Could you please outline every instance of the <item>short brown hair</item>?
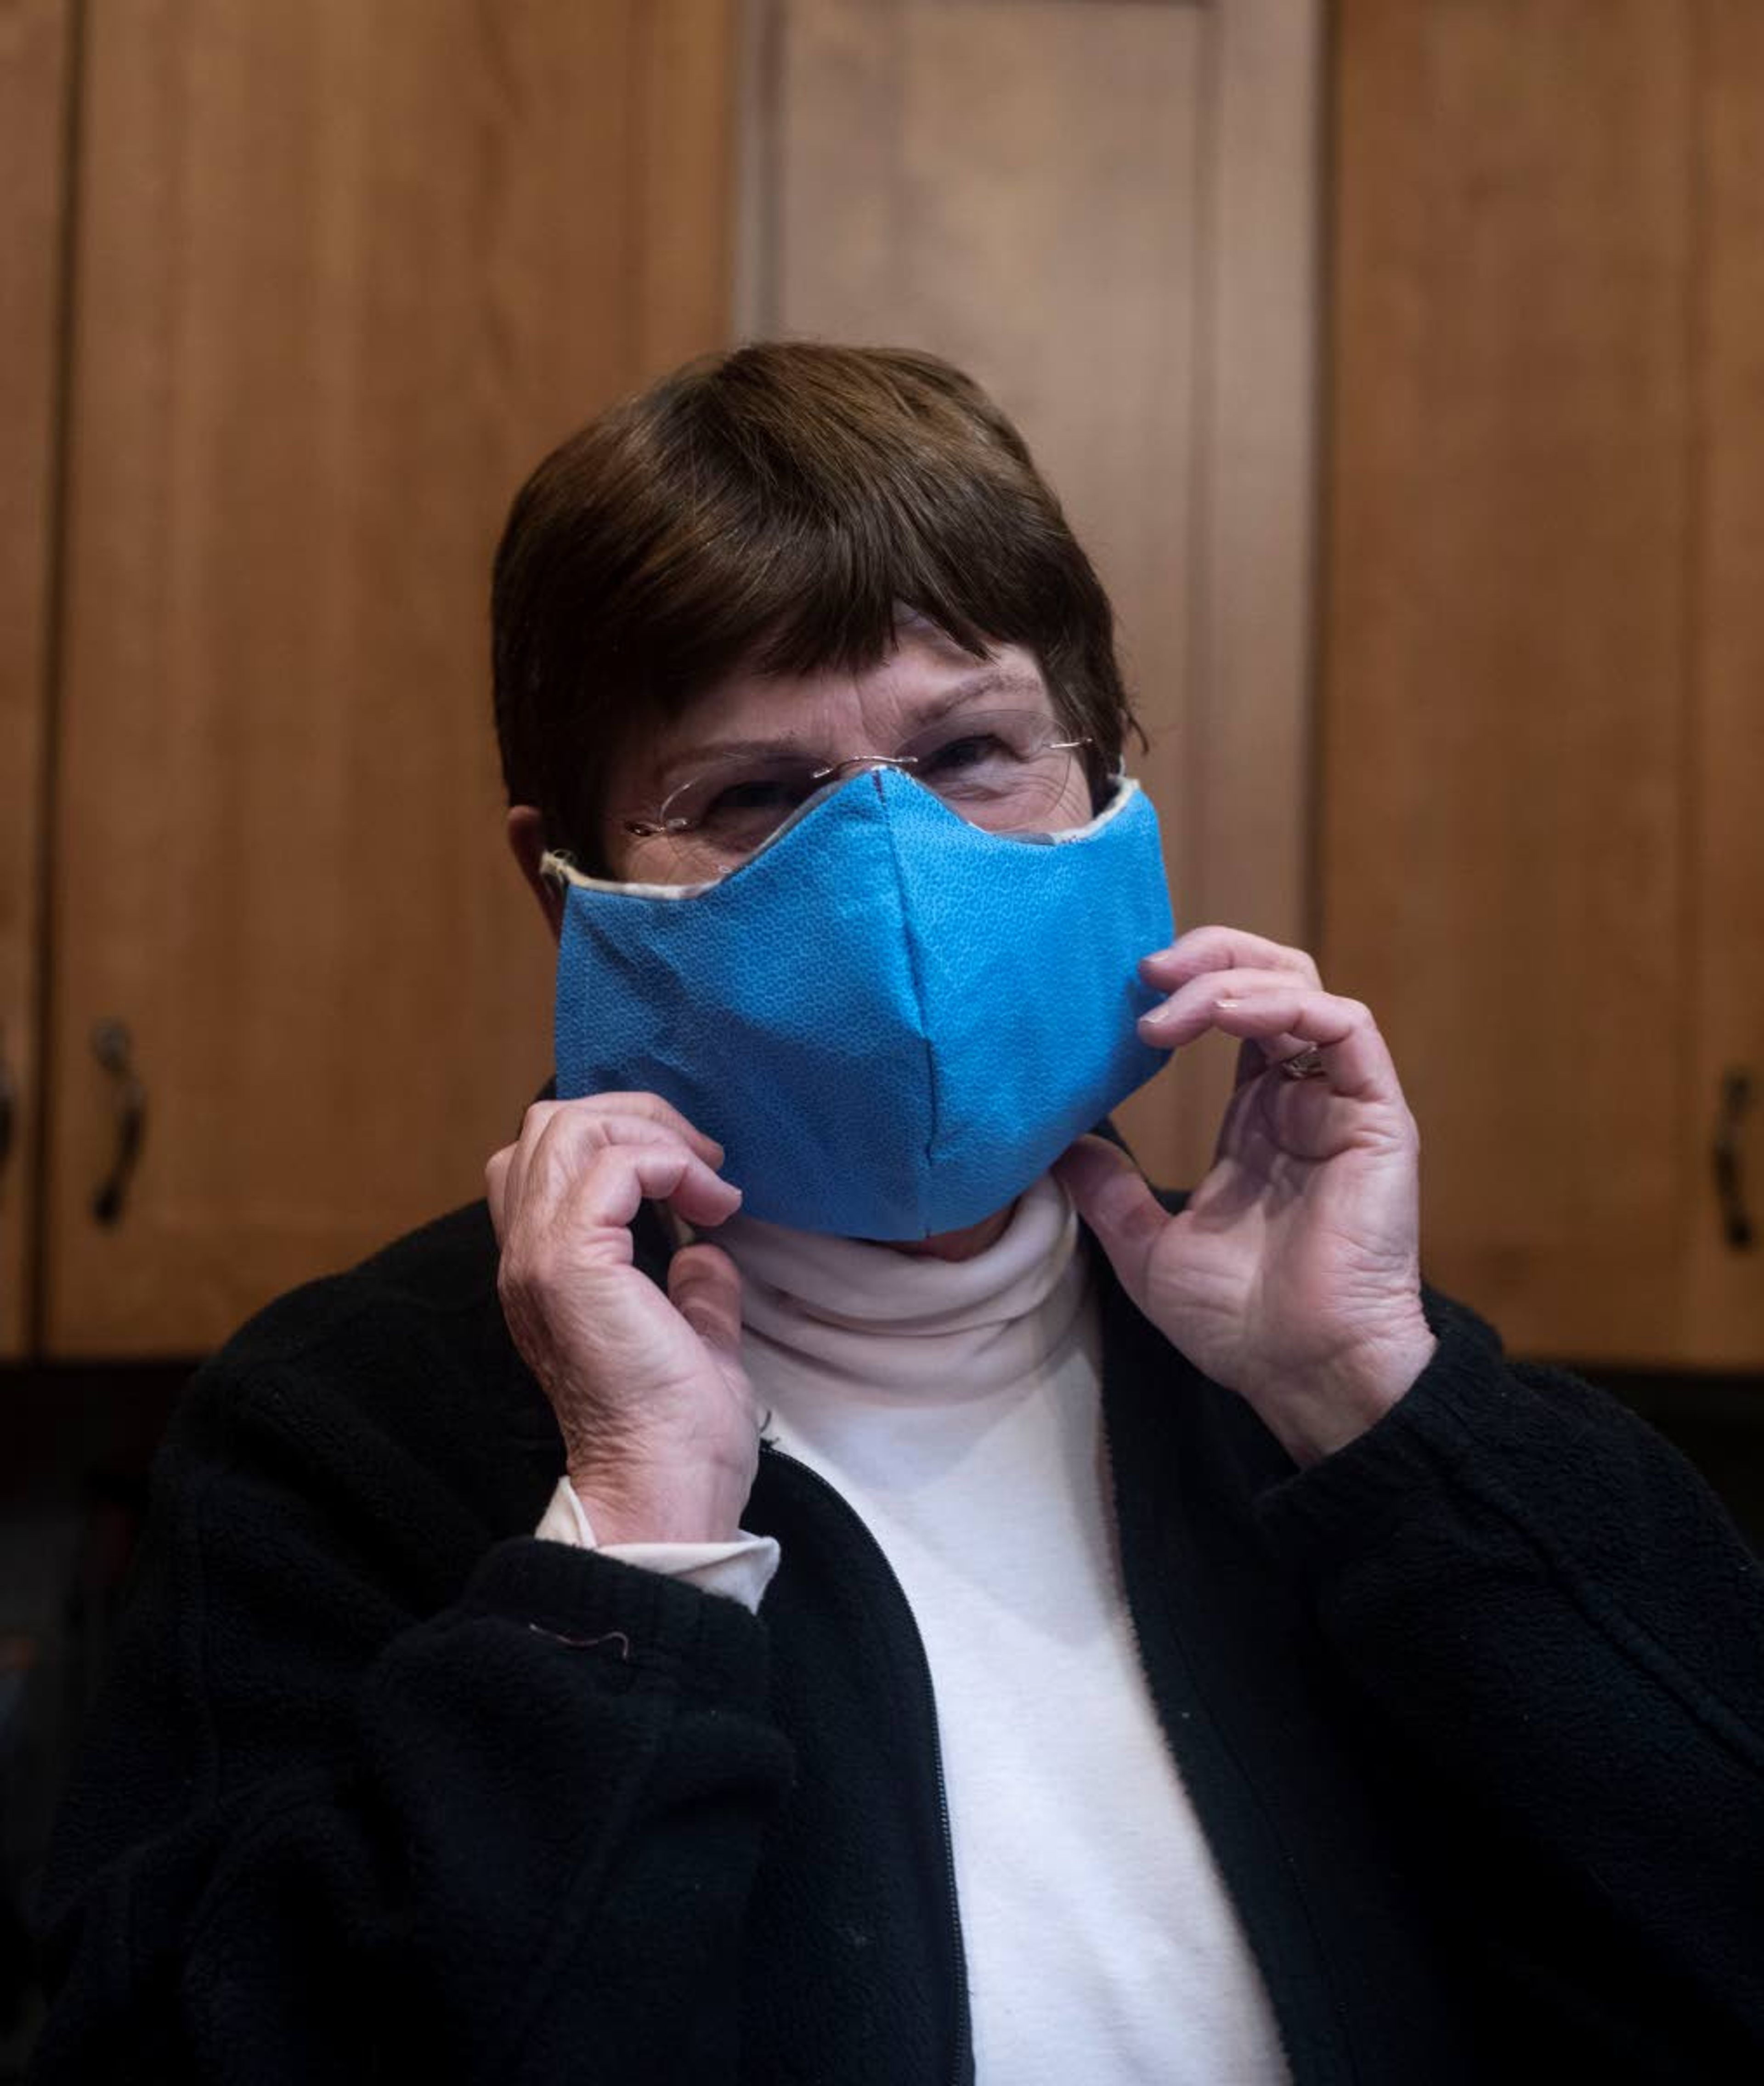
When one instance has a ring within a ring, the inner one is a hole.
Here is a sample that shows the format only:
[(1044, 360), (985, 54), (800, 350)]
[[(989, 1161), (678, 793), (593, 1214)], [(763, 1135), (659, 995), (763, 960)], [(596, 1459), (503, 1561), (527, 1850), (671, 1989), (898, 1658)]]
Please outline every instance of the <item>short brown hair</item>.
[(495, 559), (492, 598), (494, 705), (508, 799), (539, 807), (548, 843), (597, 868), (603, 778), (617, 750), (645, 720), (674, 717), (693, 698), (737, 669), (789, 674), (873, 667), (892, 649), (901, 607), (915, 611), (976, 657), (990, 644), (1020, 643), (1038, 659), (1061, 720), (1088, 737), (1112, 766), (1133, 722), (1116, 657), (1110, 602), (1014, 427), (971, 378), (929, 354), (803, 343), (763, 343), (698, 360), (608, 411), (544, 458), (516, 497)]

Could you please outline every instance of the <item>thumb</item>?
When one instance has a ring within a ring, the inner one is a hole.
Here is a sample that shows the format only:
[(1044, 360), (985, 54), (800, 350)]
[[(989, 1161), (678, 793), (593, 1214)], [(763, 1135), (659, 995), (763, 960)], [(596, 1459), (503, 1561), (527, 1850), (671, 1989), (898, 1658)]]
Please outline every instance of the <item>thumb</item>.
[(1143, 1308), (1151, 1252), (1171, 1220), (1136, 1166), (1121, 1149), (1096, 1135), (1086, 1135), (1071, 1146), (1053, 1167), (1053, 1173), (1071, 1197), (1081, 1216), (1095, 1234), (1129, 1295)]
[(733, 1261), (720, 1247), (697, 1241), (675, 1252), (666, 1271), (668, 1294), (676, 1309), (707, 1345), (730, 1359), (739, 1359), (741, 1327), (741, 1279)]

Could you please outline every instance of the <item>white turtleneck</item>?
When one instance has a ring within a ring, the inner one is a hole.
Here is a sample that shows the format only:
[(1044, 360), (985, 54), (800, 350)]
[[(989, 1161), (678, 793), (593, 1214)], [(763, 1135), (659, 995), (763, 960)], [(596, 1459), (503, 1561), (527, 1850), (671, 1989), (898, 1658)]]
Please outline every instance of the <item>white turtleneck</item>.
[[(944, 1262), (864, 1242), (800, 1233), (738, 1216), (716, 1233), (743, 1275), (744, 1357), (776, 1444), (828, 1479), (869, 1527), (899, 1579), (925, 1642), (936, 1695), (980, 2084), (1114, 2086), (1141, 2081), (1257, 2086), (1287, 2077), (1265, 1989), (1156, 1720), (1135, 1649), (1107, 1509), (1098, 1331), (1073, 1212), (1057, 1185), (1044, 1177), (1022, 1196), (999, 1240), (967, 1261)], [(758, 1603), (777, 1560), (771, 1539), (745, 1535), (733, 1545), (609, 1546), (609, 1552)], [(566, 1484), (538, 1533), (578, 1543), (593, 1539)]]

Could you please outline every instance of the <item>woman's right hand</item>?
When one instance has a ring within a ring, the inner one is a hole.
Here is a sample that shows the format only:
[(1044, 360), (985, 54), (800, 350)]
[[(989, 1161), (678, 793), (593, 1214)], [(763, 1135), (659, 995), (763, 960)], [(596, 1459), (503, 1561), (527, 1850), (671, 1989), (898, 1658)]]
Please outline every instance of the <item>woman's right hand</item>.
[(665, 1292), (635, 1267), (630, 1225), (644, 1198), (665, 1201), (694, 1226), (715, 1226), (735, 1212), (741, 1192), (716, 1173), (723, 1149), (657, 1095), (618, 1093), (533, 1105), (516, 1143), (493, 1154), (485, 1169), (489, 1207), (501, 1249), (498, 1291), (513, 1342), (550, 1400), (563, 1438), (567, 1473), (601, 1543), (723, 1540), (735, 1535), (757, 1467), (759, 1422), (740, 1354), (740, 1277), (722, 1249), (699, 1241), (674, 1253)]

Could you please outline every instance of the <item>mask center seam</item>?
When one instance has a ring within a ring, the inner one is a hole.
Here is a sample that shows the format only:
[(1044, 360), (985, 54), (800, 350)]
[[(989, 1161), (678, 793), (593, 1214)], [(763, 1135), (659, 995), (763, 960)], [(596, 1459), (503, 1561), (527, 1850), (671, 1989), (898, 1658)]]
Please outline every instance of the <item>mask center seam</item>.
[(908, 900), (906, 879), (902, 863), (894, 813), (884, 781), (879, 776), (876, 779), (877, 791), (884, 811), (884, 826), (895, 877), (897, 901), (903, 926), (909, 976), (925, 1054), (928, 1089), (930, 1096), (930, 1113), (918, 1193), (918, 1220), (923, 1232), (927, 1225), (923, 1183), (929, 1173), (940, 1135), (942, 1109), (937, 1064), (930, 1037), (924, 957), (920, 934)]

